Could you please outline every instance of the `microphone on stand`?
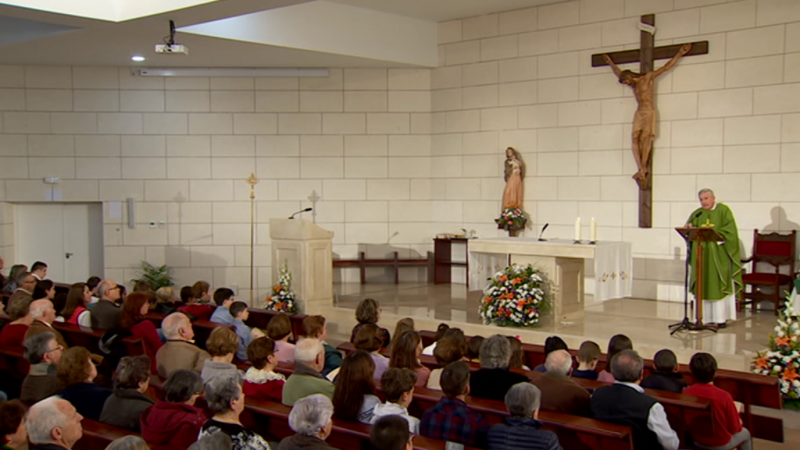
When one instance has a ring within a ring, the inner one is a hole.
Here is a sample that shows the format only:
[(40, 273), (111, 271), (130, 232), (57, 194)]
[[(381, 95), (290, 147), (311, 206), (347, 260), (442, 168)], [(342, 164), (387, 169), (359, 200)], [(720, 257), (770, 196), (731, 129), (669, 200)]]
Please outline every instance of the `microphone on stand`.
[(296, 215), (312, 211), (313, 209), (312, 207), (308, 207), (304, 209), (303, 209), (292, 214), (289, 218), (290, 219), (294, 219)]
[(546, 240), (542, 238), (542, 236), (545, 230), (548, 228), (549, 224), (550, 223), (546, 223), (542, 228), (542, 229), (539, 236), (538, 241), (546, 241)]

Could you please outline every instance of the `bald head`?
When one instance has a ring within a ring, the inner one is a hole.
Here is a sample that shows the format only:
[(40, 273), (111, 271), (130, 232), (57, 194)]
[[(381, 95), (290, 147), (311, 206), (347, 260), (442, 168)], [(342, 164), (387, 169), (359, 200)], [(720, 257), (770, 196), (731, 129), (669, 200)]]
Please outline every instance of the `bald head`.
[(186, 329), (191, 330), (191, 322), (185, 314), (178, 312), (171, 314), (162, 320), (162, 329), (168, 340), (189, 340), (193, 337), (186, 336)]
[(564, 350), (556, 350), (550, 353), (549, 353), (546, 359), (545, 366), (547, 372), (552, 372), (564, 375), (568, 374), (572, 366), (572, 357), (570, 353)]
[(48, 299), (39, 299), (30, 303), (30, 313), (33, 318), (52, 324), (56, 317), (53, 303)]

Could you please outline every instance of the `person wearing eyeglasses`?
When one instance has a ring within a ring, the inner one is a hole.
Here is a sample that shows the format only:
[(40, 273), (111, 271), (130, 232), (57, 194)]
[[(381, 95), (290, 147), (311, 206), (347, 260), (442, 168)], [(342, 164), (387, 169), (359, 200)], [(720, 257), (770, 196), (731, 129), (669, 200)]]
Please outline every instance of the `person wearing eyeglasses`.
[(20, 400), (28, 406), (56, 393), (61, 388), (56, 373), (56, 366), (60, 363), (63, 349), (57, 342), (55, 335), (51, 332), (44, 332), (26, 339), (24, 343), (24, 357), (30, 364), (29, 372), (23, 381), (20, 393)]
[(120, 286), (112, 280), (104, 280), (98, 286), (98, 293), (100, 300), (92, 306), (91, 321), (93, 329), (107, 330), (119, 327), (122, 313), (122, 309), (119, 304), (121, 297), (121, 293)]
[(11, 296), (9, 302), (20, 300), (33, 301), (33, 292), (35, 288), (37, 280), (30, 272), (21, 272), (16, 278), (17, 287), (18, 286)]

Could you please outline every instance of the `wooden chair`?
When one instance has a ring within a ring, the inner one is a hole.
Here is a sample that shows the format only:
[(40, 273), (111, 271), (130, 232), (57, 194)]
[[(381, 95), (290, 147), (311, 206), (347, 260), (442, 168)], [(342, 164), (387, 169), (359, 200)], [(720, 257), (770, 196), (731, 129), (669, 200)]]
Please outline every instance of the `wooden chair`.
[[(743, 273), (743, 289), (738, 308), (740, 311), (749, 303), (754, 311), (760, 301), (772, 301), (775, 305), (775, 314), (778, 315), (778, 309), (785, 300), (782, 287), (787, 285), (787, 289), (791, 289), (791, 283), (795, 275), (795, 261), (796, 229), (789, 234), (780, 234), (775, 232), (767, 234), (760, 233), (755, 228), (753, 250), (751, 257), (742, 261), (742, 263), (751, 263), (750, 273)], [(759, 272), (758, 263), (766, 263), (773, 267), (774, 271), (768, 272)], [(789, 266), (789, 274), (780, 273), (780, 269), (784, 266)], [(766, 287), (771, 288), (771, 292), (766, 293), (761, 290)], [(751, 292), (746, 292), (749, 285)]]

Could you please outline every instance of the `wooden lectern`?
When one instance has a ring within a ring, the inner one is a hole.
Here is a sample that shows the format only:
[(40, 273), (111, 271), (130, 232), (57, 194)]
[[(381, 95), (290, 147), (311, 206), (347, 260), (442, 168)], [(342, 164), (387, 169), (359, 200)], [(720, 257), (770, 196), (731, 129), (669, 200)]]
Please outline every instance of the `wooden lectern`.
[(333, 305), (332, 246), (333, 231), (325, 230), (313, 223), (302, 219), (270, 219), (270, 225), (272, 277), (273, 282), (277, 282), (281, 267), (286, 262), (292, 275), (292, 288), (300, 302), (302, 312), (308, 314), (317, 314), (319, 305)]
[[(691, 242), (696, 242), (696, 261), (694, 269), (695, 275), (695, 298), (696, 302), (695, 315), (696, 322), (692, 325), (688, 320), (686, 309), (689, 301), (685, 300), (684, 306), (685, 312), (683, 321), (669, 327), (677, 327), (671, 334), (683, 328), (694, 331), (707, 330), (717, 331), (719, 327), (713, 326), (708, 326), (703, 324), (703, 248), (701, 244), (704, 242), (721, 242), (725, 240), (714, 228), (706, 227), (680, 227), (674, 229), (687, 241), (687, 245), (691, 250)], [(690, 263), (691, 253), (687, 251), (687, 268)], [(686, 285), (687, 292), (689, 287), (689, 282), (687, 276)]]

